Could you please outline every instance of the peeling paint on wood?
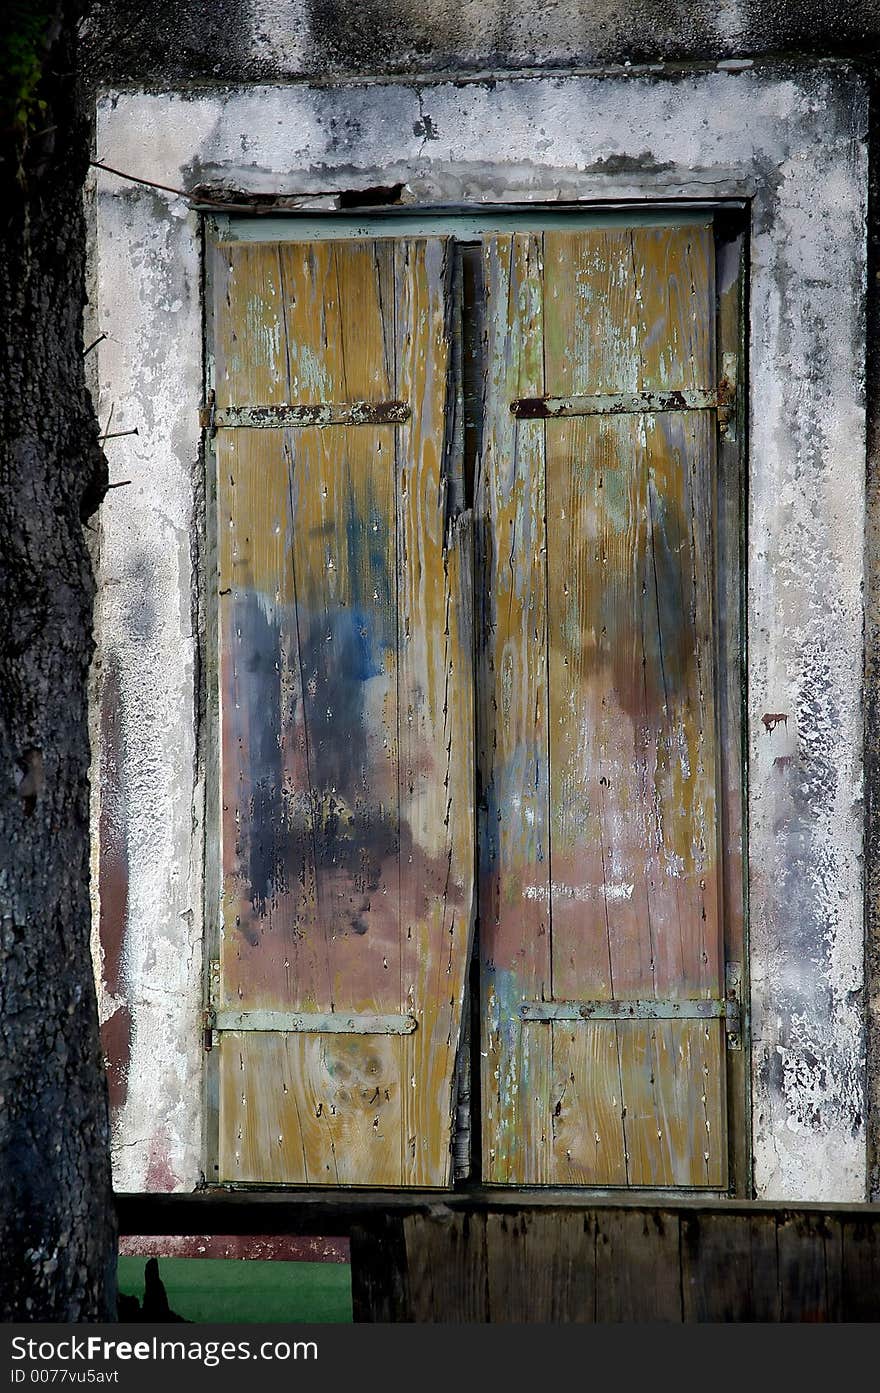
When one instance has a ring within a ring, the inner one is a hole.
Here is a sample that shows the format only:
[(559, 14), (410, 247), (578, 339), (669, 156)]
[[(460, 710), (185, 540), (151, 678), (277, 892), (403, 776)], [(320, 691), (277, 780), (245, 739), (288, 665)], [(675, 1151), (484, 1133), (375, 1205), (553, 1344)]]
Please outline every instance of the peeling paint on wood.
[(402, 401), (412, 406), (394, 425), (373, 422), (221, 432), (217, 438), (224, 893), (219, 1011), (411, 1017), (419, 1027), (407, 1034), (221, 1033), (220, 1179), (263, 1182), (443, 1185), (449, 1181), (453, 1082), (471, 927), (473, 816), (470, 666), (470, 534), (466, 523), (447, 533), (443, 468), (448, 355), (448, 247), (441, 238), (343, 244), (229, 245), (214, 249), (217, 410), (249, 401), (277, 409), (292, 401), (320, 410), (325, 402)]

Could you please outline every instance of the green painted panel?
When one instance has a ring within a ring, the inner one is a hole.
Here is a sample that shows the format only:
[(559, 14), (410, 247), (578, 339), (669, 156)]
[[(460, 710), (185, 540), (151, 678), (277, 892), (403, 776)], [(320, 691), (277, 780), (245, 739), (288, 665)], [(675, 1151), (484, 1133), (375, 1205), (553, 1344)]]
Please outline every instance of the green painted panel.
[(682, 211), (659, 208), (654, 204), (649, 208), (606, 209), (591, 207), (553, 211), (544, 206), (532, 209), (480, 209), (466, 212), (442, 210), (395, 211), (391, 213), (362, 216), (340, 214), (243, 217), (217, 216), (211, 219), (217, 240), (242, 242), (319, 241), (359, 238), (451, 236), (463, 241), (480, 239), (483, 235), (546, 230), (582, 230), (599, 227), (668, 226), (709, 226), (712, 221), (712, 211), (706, 208), (687, 209)]
[[(319, 1323), (348, 1323), (352, 1321), (350, 1266), (346, 1263), (299, 1262), (168, 1257), (159, 1259), (159, 1273), (172, 1311), (190, 1322), (270, 1323), (275, 1322)], [(119, 1257), (117, 1267), (119, 1292), (143, 1300), (145, 1257)]]

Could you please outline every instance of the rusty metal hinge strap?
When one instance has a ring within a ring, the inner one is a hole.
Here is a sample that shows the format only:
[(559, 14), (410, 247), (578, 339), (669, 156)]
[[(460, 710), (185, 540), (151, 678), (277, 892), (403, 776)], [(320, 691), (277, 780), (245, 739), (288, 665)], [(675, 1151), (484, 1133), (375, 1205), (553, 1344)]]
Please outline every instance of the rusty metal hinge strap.
[(664, 391), (630, 392), (555, 397), (551, 396), (518, 398), (511, 402), (510, 411), (516, 418), (524, 420), (551, 419), (595, 415), (649, 414), (664, 412), (699, 410), (729, 410), (732, 404), (732, 388), (724, 381), (717, 389), (706, 390), (693, 388)]
[(275, 429), (311, 427), (402, 424), (411, 417), (411, 409), (408, 403), (398, 400), (373, 402), (361, 400), (345, 403), (327, 403), (216, 407), (212, 392), (200, 413), (200, 426), (212, 434), (219, 428)]
[(629, 1000), (538, 1002), (522, 1003), (519, 1014), (524, 1021), (538, 1022), (593, 1020), (675, 1019), (690, 1020), (726, 1018), (729, 1002), (722, 999), (707, 1000), (693, 999), (639, 999)]
[(740, 963), (728, 961), (725, 968), (725, 982), (726, 992), (725, 1029), (728, 1049), (738, 1051), (742, 1049), (743, 1022), (742, 1017), (742, 969)]
[(215, 1031), (330, 1034), (383, 1035), (410, 1035), (417, 1027), (415, 1016), (403, 1014), (365, 1014), (338, 1012), (306, 1013), (265, 1010), (240, 1011), (221, 1009), (213, 1013), (212, 1025)]

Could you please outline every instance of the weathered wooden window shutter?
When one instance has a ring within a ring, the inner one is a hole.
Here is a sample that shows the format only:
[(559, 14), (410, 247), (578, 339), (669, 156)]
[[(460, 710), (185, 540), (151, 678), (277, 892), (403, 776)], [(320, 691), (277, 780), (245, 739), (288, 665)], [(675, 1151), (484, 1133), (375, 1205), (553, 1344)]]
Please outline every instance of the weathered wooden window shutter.
[(499, 235), (485, 242), (488, 354), (482, 493), (478, 508), (483, 604), (480, 626), (480, 941), (483, 993), (483, 1175), (491, 1183), (724, 1187), (727, 1174), (724, 1085), (724, 976), (721, 926), (713, 596), (713, 499), (717, 421), (713, 230), (708, 225)]
[(219, 1180), (229, 1182), (440, 1186), (449, 1183), (454, 1076), (471, 933), (474, 829), (470, 535), (465, 521), (448, 524), (443, 459), (449, 354), (448, 243), (438, 238), (313, 243), (218, 243), (211, 246), (217, 490), (221, 927), (211, 1023), (219, 1054)]
[[(487, 1183), (726, 1188), (729, 1178), (726, 1082), (741, 1116), (738, 1020), (731, 1017), (742, 952), (738, 748), (738, 486), (724, 365), (737, 362), (739, 243), (694, 217), (685, 223), (482, 233), (482, 249), (463, 247), (453, 276), (451, 242), (443, 237), (209, 242), (215, 398), (206, 417), (216, 456), (220, 935), (209, 1017), (219, 1142), (215, 1177), (228, 1183), (448, 1185), (471, 939), (474, 848), (479, 866), (479, 1086), (472, 1094)], [(469, 490), (477, 448), (477, 643), (471, 625), (470, 514), (449, 521)]]

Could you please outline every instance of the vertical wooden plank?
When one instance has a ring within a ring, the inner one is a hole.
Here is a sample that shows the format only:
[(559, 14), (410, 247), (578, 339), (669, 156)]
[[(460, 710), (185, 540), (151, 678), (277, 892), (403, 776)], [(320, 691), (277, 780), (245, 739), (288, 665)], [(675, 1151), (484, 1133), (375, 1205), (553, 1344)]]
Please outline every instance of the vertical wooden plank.
[(393, 1037), (341, 1035), (225, 1032), (221, 1035), (221, 1176), (230, 1181), (265, 1183), (280, 1178), (284, 1183), (346, 1185), (369, 1183), (399, 1185), (402, 1041)]
[(715, 239), (711, 220), (704, 224), (679, 227), (635, 227), (629, 231), (635, 297), (640, 308), (641, 330), (637, 340), (639, 367), (639, 390), (660, 390), (681, 387), (710, 389), (715, 383)]
[[(617, 601), (602, 612), (601, 599), (617, 573), (608, 543), (618, 540), (628, 575), (638, 512), (621, 497), (615, 509), (605, 501), (623, 471), (630, 476), (630, 437), (637, 424), (635, 417), (610, 421), (582, 418), (548, 423), (545, 509), (554, 545), (547, 551), (548, 623), (552, 976), (554, 997), (608, 999), (625, 994), (629, 982), (614, 974), (615, 955), (628, 965), (630, 956), (649, 955), (630, 898), (632, 892), (609, 857), (616, 853), (616, 829), (607, 824), (618, 797), (602, 764), (603, 717), (610, 695), (602, 667), (605, 652), (619, 653), (620, 669), (635, 676), (637, 669), (626, 612)], [(637, 388), (638, 363), (628, 332), (638, 317), (628, 229), (583, 233), (547, 233), (544, 238), (545, 380), (547, 392), (556, 395)], [(617, 627), (607, 634), (606, 617)]]
[(536, 1054), (541, 1049), (551, 1057), (552, 1091), (549, 1100), (541, 1100), (545, 1109), (543, 1118), (535, 1111), (528, 1119), (533, 1136), (541, 1126), (549, 1131), (553, 1183), (568, 1185), (625, 1185), (627, 1177), (623, 1124), (623, 1103), (617, 1026), (615, 1022), (572, 1023), (556, 1022), (552, 1024), (528, 1024), (524, 1029)]
[[(302, 760), (302, 732), (291, 728), (302, 708), (289, 542), (291, 526), (286, 456), (279, 435), (264, 440), (257, 431), (225, 434), (218, 442), (218, 576), (223, 894), (223, 965), (228, 1001), (260, 1001), (264, 991), (282, 990), (292, 962), (281, 946), (285, 938), (293, 952), (295, 940), (278, 925), (288, 912), (307, 914), (314, 877), (314, 859), (306, 820), (295, 817), (284, 839), (282, 810), (283, 766)], [(285, 857), (302, 865), (303, 892), (289, 908), (278, 894)], [(271, 966), (263, 978), (261, 952), (264, 936)], [(250, 959), (254, 993), (249, 999), (248, 970), (240, 965)], [(282, 684), (286, 689), (288, 711), (282, 711)]]
[(685, 1322), (777, 1322), (780, 1318), (780, 1292), (778, 1283), (775, 1214), (749, 1214), (740, 1212), (727, 1214), (682, 1214), (680, 1218), (683, 1310)]
[[(548, 423), (547, 513), (558, 541), (548, 554), (554, 993), (561, 997), (718, 995), (721, 986), (718, 906), (712, 582), (714, 424), (705, 412)], [(715, 371), (711, 271), (711, 228), (618, 230), (585, 234), (546, 234), (547, 384), (553, 394), (712, 385)], [(604, 929), (606, 961), (597, 956)], [(582, 852), (584, 826), (589, 853)]]
[(480, 949), (483, 994), (482, 1021), (483, 1178), (492, 1183), (546, 1183), (551, 1180), (548, 1115), (552, 1087), (550, 1055), (531, 1032), (522, 1032), (518, 1012), (521, 1002), (551, 996), (549, 937), (549, 864), (546, 633), (546, 549), (543, 476), (544, 434), (542, 423), (514, 420), (508, 406), (514, 397), (543, 392), (541, 238), (520, 234), (486, 239), (485, 282), (487, 318), (485, 429), (478, 502), (482, 610), (478, 648), (479, 742)]
[(291, 540), (299, 666), (303, 690), (302, 722), (306, 730), (306, 792), (315, 864), (315, 910), (320, 946), (315, 978), (300, 976), (293, 990), (314, 1009), (399, 1009), (399, 926), (395, 900), (399, 850), (396, 787), (397, 662), (393, 464), (394, 427), (287, 431), (294, 528)]
[(406, 1250), (402, 1218), (387, 1215), (354, 1225), (350, 1232), (350, 1248), (353, 1322), (358, 1323), (403, 1323), (411, 1320), (407, 1273)]
[(411, 1320), (422, 1323), (485, 1323), (489, 1320), (486, 1245), (486, 1217), (480, 1213), (457, 1212), (443, 1215), (409, 1215), (403, 1220)]
[(782, 1213), (777, 1218), (777, 1242), (780, 1297), (780, 1320), (784, 1322), (821, 1323), (841, 1320), (842, 1262), (842, 1235), (839, 1222), (831, 1216), (805, 1213)]
[(268, 255), (264, 246), (232, 243), (212, 244), (213, 329), (214, 382), (218, 407), (249, 402), (277, 405), (285, 402), (287, 385), (285, 363), (281, 350), (284, 314), (278, 256)]
[(718, 672), (728, 677), (718, 683), (719, 733), (718, 747), (722, 797), (719, 810), (725, 962), (738, 965), (743, 1013), (738, 1048), (726, 1050), (730, 1183), (732, 1192), (745, 1197), (752, 1193), (749, 1091), (751, 1082), (748, 1020), (749, 980), (745, 906), (743, 843), (744, 831), (744, 746), (743, 735), (745, 558), (743, 554), (742, 522), (745, 479), (744, 448), (748, 399), (745, 295), (746, 237), (740, 225), (734, 230), (718, 225), (716, 247), (717, 345), (717, 380), (736, 377), (737, 403), (729, 429), (719, 436), (716, 491), (717, 513), (715, 566), (718, 600), (716, 619)]
[(405, 1060), (401, 1170), (407, 1184), (449, 1184), (454, 1075), (471, 941), (473, 904), (473, 841), (472, 528), (469, 514), (448, 527), (443, 453), (449, 350), (448, 247), (440, 238), (400, 243), (395, 252), (396, 391), (413, 405), (411, 419), (398, 431), (397, 511), (400, 522), (397, 557), (400, 870), (399, 874), (400, 986), (402, 1009), (415, 1013), (419, 1029), (404, 1041)]
[(595, 1310), (595, 1227), (591, 1213), (576, 1209), (555, 1211), (523, 1211), (518, 1214), (488, 1213), (486, 1221), (489, 1320), (493, 1323), (593, 1323)]
[(726, 1163), (723, 1062), (723, 1023), (719, 1021), (657, 1021), (651, 1022), (621, 1022), (618, 1027), (624, 1096), (628, 1178), (631, 1185), (686, 1186), (724, 1187)]
[[(400, 995), (389, 987), (385, 960), (397, 947), (397, 922), (386, 906), (397, 868), (398, 834), (395, 800), (396, 657), (395, 530), (393, 470), (394, 427), (287, 431), (298, 660), (301, 675), (307, 787), (315, 868), (314, 934), (320, 939), (317, 981), (300, 976), (295, 989), (319, 1008), (333, 1010), (338, 996), (349, 1009), (395, 1010)], [(390, 394), (390, 371), (381, 307), (390, 290), (390, 258), (379, 244), (291, 245), (277, 248), (284, 318), (282, 350), (287, 372), (288, 400), (303, 402), (383, 398)]]
[(841, 1220), (842, 1248), (842, 1284), (841, 1319), (847, 1321), (877, 1321), (880, 1317), (880, 1224), (874, 1214), (863, 1218)]
[(596, 1321), (604, 1323), (660, 1321), (677, 1323), (682, 1321), (682, 1300), (680, 1282), (679, 1222), (677, 1215), (660, 1210), (651, 1211), (612, 1209), (596, 1211), (597, 1232), (596, 1247)]

